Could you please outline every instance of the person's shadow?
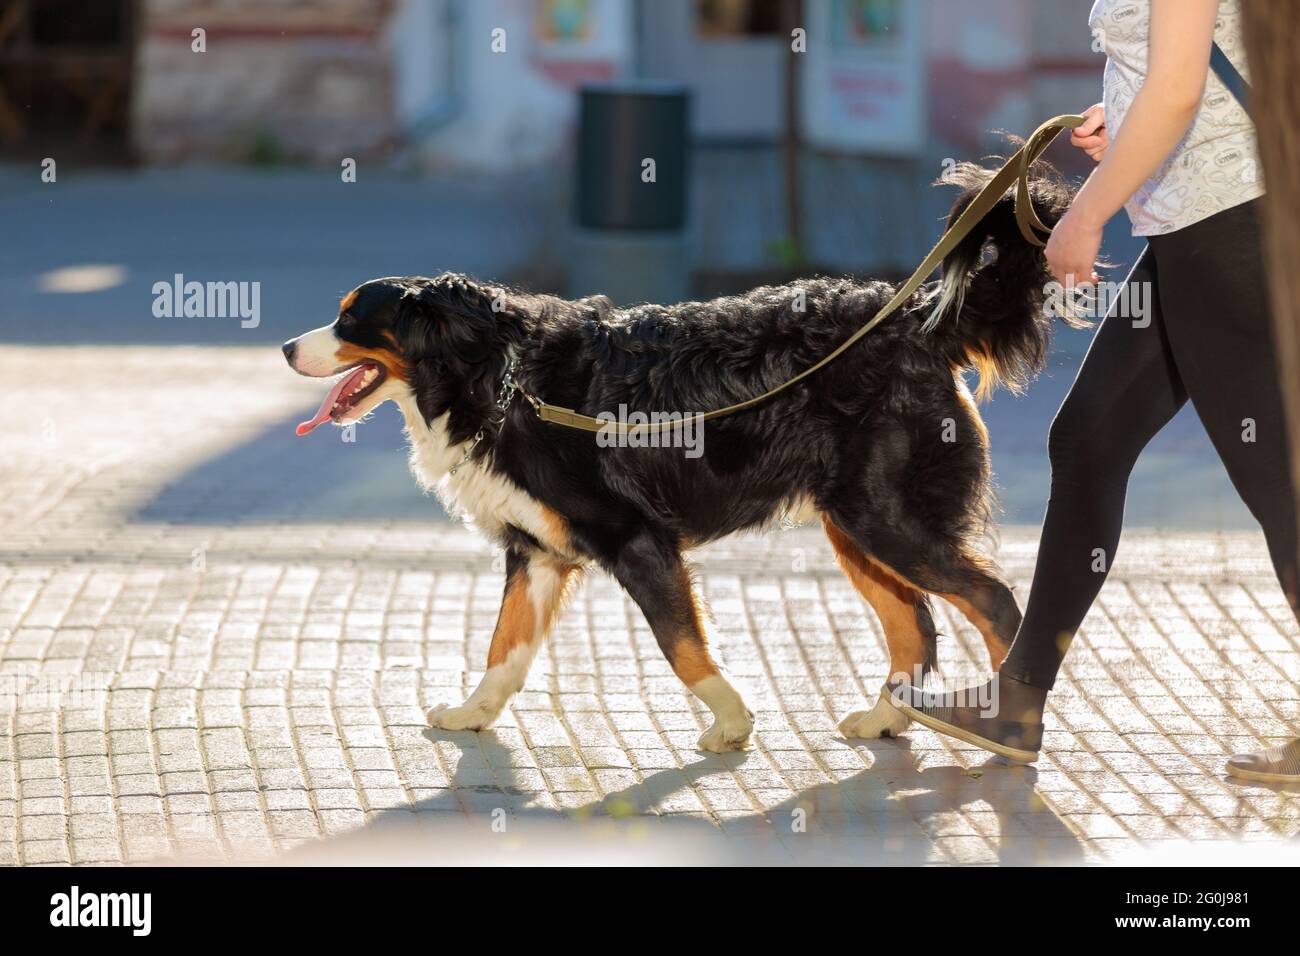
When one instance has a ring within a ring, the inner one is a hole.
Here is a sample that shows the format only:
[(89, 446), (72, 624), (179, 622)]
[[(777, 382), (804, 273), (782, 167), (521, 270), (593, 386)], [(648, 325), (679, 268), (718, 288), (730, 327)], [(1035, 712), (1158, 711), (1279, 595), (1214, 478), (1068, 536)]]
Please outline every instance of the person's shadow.
[(1036, 771), (992, 758), (980, 768), (915, 767), (907, 739), (845, 742), (867, 756), (872, 765), (838, 782), (815, 785), (764, 809), (715, 807), (716, 821), (703, 812), (672, 812), (671, 806), (694, 805), (688, 794), (728, 793), (731, 806), (737, 793), (734, 774), (763, 759), (755, 752), (700, 756), (681, 767), (648, 772), (640, 781), (593, 801), (576, 796), (571, 806), (550, 806), (546, 793), (520, 779), (516, 757), (491, 730), (477, 734), (429, 729), (430, 759), (456, 760), (448, 785), (407, 808), (376, 811), (363, 828), (294, 848), (276, 859), (278, 864), (359, 863), (436, 864), (737, 864), (906, 865), (973, 862), (1017, 865), (1079, 862), (1084, 852), (1079, 839), (1035, 792)]

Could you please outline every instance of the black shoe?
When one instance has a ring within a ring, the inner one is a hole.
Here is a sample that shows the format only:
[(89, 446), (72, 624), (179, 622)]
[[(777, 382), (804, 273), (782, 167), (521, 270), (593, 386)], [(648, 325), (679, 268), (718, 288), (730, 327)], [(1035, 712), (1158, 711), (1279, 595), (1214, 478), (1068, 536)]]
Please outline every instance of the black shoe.
[(1289, 784), (1300, 783), (1300, 737), (1285, 745), (1260, 752), (1234, 755), (1228, 760), (1226, 768), (1229, 775), (1242, 779), (1261, 782)]
[(1042, 708), (1047, 692), (1010, 678), (995, 678), (983, 685), (946, 692), (927, 691), (910, 685), (901, 685), (890, 690), (896, 705), (907, 716), (931, 729), (979, 747), (1015, 762), (1030, 763), (1038, 759), (1043, 737)]

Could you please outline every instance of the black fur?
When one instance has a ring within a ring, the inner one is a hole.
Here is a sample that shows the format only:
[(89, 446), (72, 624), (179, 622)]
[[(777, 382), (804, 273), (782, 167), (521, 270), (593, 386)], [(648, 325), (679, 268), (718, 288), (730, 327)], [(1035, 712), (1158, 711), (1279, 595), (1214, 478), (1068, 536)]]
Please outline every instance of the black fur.
[[(1043, 365), (1051, 322), (1043, 308), (1047, 269), (1040, 249), (1025, 242), (1016, 228), (1009, 193), (946, 263), (966, 285), (963, 306), (938, 316), (932, 331), (922, 330), (936, 297), (926, 289), (832, 365), (761, 406), (704, 425), (703, 457), (690, 459), (678, 448), (600, 448), (593, 434), (541, 422), (527, 402), (517, 397), (499, 428), (492, 408), (509, 353), (518, 356), (521, 381), (534, 396), (590, 414), (618, 410), (703, 412), (751, 397), (808, 368), (868, 320), (895, 290), (886, 283), (822, 277), (707, 302), (617, 308), (604, 296), (572, 301), (481, 284), (460, 275), (379, 279), (361, 286), (339, 336), (367, 345), (391, 333), (406, 364), (420, 411), (428, 422), (446, 414), (453, 443), (486, 432), (473, 454), (566, 519), (575, 548), (613, 572), (637, 549), (667, 554), (773, 520), (790, 500), (805, 495), (864, 552), (924, 591), (963, 595), (1003, 628), (1019, 623), (1013, 598), (973, 545), (988, 520), (989, 465), (985, 437), (974, 406), (958, 389), (959, 370), (978, 366), (986, 384), (1022, 385)], [(1050, 225), (1067, 209), (1072, 192), (1057, 178), (1039, 175), (1032, 184), (1036, 210)], [(992, 173), (963, 163), (947, 178), (965, 189), (953, 209), (954, 217)]]
[[(1026, 241), (1019, 231), (1014, 212), (1014, 202), (1011, 191), (982, 220), (981, 228), (971, 233), (944, 261), (943, 272), (967, 283), (961, 307), (938, 317), (938, 336), (947, 344), (952, 362), (977, 367), (981, 376), (978, 392), (983, 398), (1000, 384), (1018, 393), (1043, 366), (1050, 337), (1051, 317), (1045, 307), (1045, 285), (1051, 280), (1040, 248)], [(1053, 226), (1072, 201), (1073, 189), (1044, 161), (1031, 168), (1031, 197), (1035, 211), (1046, 225)], [(995, 173), (971, 163), (957, 163), (938, 183), (956, 185), (963, 189), (949, 216), (950, 225)], [(1062, 316), (1070, 325), (1085, 325), (1066, 314)]]

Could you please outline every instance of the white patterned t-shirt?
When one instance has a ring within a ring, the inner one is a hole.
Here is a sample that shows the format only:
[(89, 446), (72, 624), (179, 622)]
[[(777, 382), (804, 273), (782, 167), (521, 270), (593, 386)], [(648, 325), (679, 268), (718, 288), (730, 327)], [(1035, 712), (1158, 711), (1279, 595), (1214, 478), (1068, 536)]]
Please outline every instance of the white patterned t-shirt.
[[(1211, 70), (1198, 112), (1183, 138), (1157, 170), (1125, 204), (1134, 235), (1158, 235), (1172, 232), (1263, 194), (1264, 188), (1253, 123), (1237, 100)], [(1127, 112), (1146, 78), (1150, 19), (1150, 0), (1096, 0), (1088, 19), (1093, 35), (1104, 45), (1107, 61), (1104, 72), (1103, 93), (1106, 126), (1112, 142), (1118, 133)], [(1238, 0), (1220, 0), (1213, 38), (1242, 75), (1248, 79)]]

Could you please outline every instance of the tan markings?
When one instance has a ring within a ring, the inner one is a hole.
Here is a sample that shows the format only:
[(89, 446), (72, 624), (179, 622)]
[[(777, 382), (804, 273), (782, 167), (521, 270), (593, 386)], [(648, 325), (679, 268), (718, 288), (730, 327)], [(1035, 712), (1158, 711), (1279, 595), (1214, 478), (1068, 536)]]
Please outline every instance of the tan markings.
[(342, 343), (336, 351), (335, 360), (341, 366), (351, 366), (363, 362), (374, 362), (382, 365), (390, 376), (408, 382), (408, 368), (402, 357), (385, 349), (368, 349), (349, 343)]
[(719, 672), (717, 665), (712, 659), (705, 644), (686, 637), (672, 645), (670, 663), (679, 679), (688, 687), (692, 687), (707, 678), (717, 676)]
[(509, 579), (497, 623), (490, 646), (487, 664), (489, 668), (503, 664), (514, 649), (544, 638), (549, 631), (580, 569), (572, 565), (535, 562)]
[(528, 593), (528, 576), (526, 571), (515, 575), (509, 580), (492, 639), (487, 662), (489, 668), (504, 664), (511, 651), (532, 641), (536, 632), (536, 617), (533, 605)]
[(340, 302), (339, 311), (341, 313), (348, 311), (355, 302), (358, 295), (358, 290), (354, 289), (345, 296)]
[(995, 389), (1004, 381), (987, 342), (970, 344), (965, 351), (965, 361), (953, 366), (954, 375), (958, 377), (965, 368), (973, 368), (977, 371), (978, 379), (975, 396), (981, 402), (989, 400)]
[(940, 596), (957, 608), (980, 632), (985, 642), (995, 673), (999, 668), (1010, 647), (996, 631), (990, 619), (967, 599), (955, 594), (940, 593)]
[(904, 674), (910, 677), (919, 673), (927, 658), (927, 643), (917, 619), (917, 605), (922, 597), (920, 592), (891, 569), (867, 555), (827, 516), (823, 516), (823, 523), (841, 568), (854, 586), (875, 611), (881, 623), (890, 657), (890, 675)]
[(548, 548), (560, 554), (573, 555), (569, 525), (566, 519), (557, 512), (543, 505), (541, 507), (543, 523), (545, 527), (545, 536), (542, 541)]
[(970, 392), (963, 384), (959, 382), (958, 397), (961, 402), (966, 408), (973, 423), (980, 435), (984, 446), (988, 448), (989, 438), (987, 428), (980, 414), (976, 403)]
[(564, 602), (572, 591), (581, 574), (581, 566), (560, 563), (549, 566), (555, 575), (550, 586), (541, 590), (541, 594), (533, 589), (532, 594), (535, 610), (541, 622), (540, 636), (544, 637), (550, 630)]
[(680, 572), (679, 587), (674, 593), (689, 595), (690, 606), (686, 609), (688, 620), (685, 627), (664, 652), (675, 673), (688, 688), (705, 679), (719, 674), (719, 670), (709, 651), (704, 623), (707, 617), (707, 612), (701, 595), (687, 568), (683, 567)]

